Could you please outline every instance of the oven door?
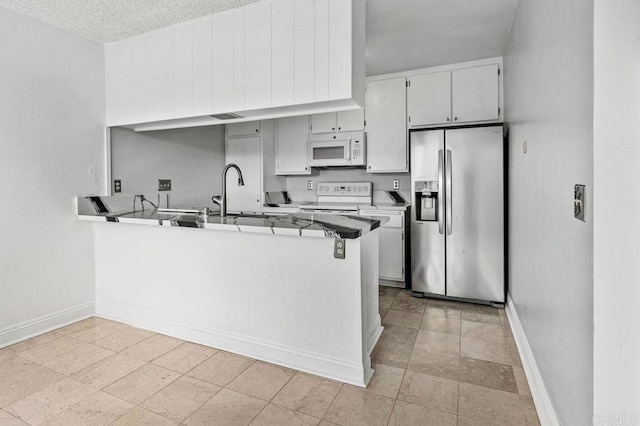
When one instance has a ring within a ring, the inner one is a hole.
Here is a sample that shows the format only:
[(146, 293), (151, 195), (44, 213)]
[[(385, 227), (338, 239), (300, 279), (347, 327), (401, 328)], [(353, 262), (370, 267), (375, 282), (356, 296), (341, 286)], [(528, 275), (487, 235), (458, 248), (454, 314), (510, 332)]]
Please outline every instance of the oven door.
[(333, 140), (329, 141), (312, 141), (309, 145), (309, 164), (313, 167), (340, 166), (347, 166), (351, 165), (350, 150), (350, 140)]

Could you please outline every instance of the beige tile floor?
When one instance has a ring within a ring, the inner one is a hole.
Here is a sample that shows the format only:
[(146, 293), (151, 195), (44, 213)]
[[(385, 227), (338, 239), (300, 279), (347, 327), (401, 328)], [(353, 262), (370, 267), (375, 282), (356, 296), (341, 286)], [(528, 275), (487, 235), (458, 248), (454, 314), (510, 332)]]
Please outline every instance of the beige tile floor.
[(535, 425), (539, 424), (512, 335), (503, 311), (474, 305), (412, 298), (410, 293), (391, 288), (380, 288), (380, 308), (385, 330), (373, 354), (375, 374), (368, 388), (363, 389), (98, 318), (91, 318), (0, 350), (0, 425), (235, 425), (479, 425)]

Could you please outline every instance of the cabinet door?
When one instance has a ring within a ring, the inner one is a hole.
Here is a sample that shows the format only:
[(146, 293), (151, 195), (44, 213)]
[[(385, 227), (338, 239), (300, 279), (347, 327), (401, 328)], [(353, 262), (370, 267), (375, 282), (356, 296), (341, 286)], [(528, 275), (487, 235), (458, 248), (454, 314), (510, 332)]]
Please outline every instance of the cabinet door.
[(212, 96), (213, 110), (214, 113), (222, 113), (234, 111), (234, 75), (234, 25), (233, 12), (227, 12), (213, 15), (212, 20), (212, 46), (213, 92)]
[(272, 91), (271, 82), (271, 1), (246, 7), (245, 14), (245, 55), (246, 61), (245, 76), (246, 98), (245, 109), (254, 109), (267, 108), (271, 106), (271, 95)]
[(128, 98), (130, 96), (132, 83), (131, 74), (133, 47), (130, 40), (117, 41), (119, 42), (110, 43), (105, 46), (106, 68), (106, 125), (111, 126), (127, 123), (127, 119), (131, 114), (131, 107)]
[(402, 77), (368, 82), (366, 89), (366, 103), (365, 110), (366, 114), (367, 146), (367, 172), (408, 172), (408, 160), (406, 114), (406, 79)]
[(446, 124), (451, 122), (451, 71), (437, 72), (411, 76), (408, 92), (408, 104), (409, 126), (414, 127), (441, 124)]
[(452, 73), (452, 92), (453, 118), (454, 122), (467, 122), (474, 121), (495, 120), (499, 119), (499, 68), (497, 63), (489, 65), (455, 70)]
[(364, 131), (364, 109), (357, 109), (355, 110), (341, 111), (337, 112), (337, 131), (345, 132), (358, 131)]
[(295, 0), (294, 42), (294, 68), (295, 66), (294, 81), (295, 104), (309, 103), (314, 101), (314, 90), (315, 78), (314, 76), (315, 64), (314, 54), (315, 50), (314, 32), (315, 22), (314, 16), (315, 10), (315, 4), (314, 0)]
[(353, 63), (352, 48), (352, 43), (353, 37), (352, 30), (353, 16), (352, 1), (338, 0), (329, 0), (329, 98), (334, 99), (351, 98), (352, 92), (352, 68)]
[(330, 35), (329, 24), (330, 20), (329, 13), (329, 0), (315, 0), (314, 45), (314, 76), (315, 80), (314, 89), (314, 100), (317, 102), (329, 100), (329, 39)]
[(308, 116), (299, 116), (277, 119), (277, 125), (276, 152), (276, 173), (280, 175), (310, 174), (308, 143), (309, 137), (309, 120)]
[(272, 3), (272, 60), (271, 64), (272, 68), (271, 76), (272, 80), (272, 106), (290, 105), (294, 103), (294, 8), (295, 10), (294, 0), (277, 0)]
[(398, 281), (404, 281), (404, 249), (403, 230), (400, 228), (381, 227), (379, 238), (379, 278)]
[(261, 212), (262, 186), (262, 173), (261, 136), (227, 139), (226, 146), (226, 163), (233, 163), (238, 165), (242, 172), (245, 186), (237, 186), (237, 176), (235, 170), (230, 170), (227, 176), (227, 192), (228, 210), (230, 213), (249, 212)]
[(314, 114), (311, 117), (311, 133), (315, 134), (322, 133), (331, 133), (337, 131), (337, 118), (335, 112), (328, 113)]
[(146, 100), (148, 121), (152, 121), (163, 120), (172, 118), (173, 108), (173, 28), (166, 30), (162, 30), (150, 33), (145, 36), (146, 46)]
[(193, 114), (197, 116), (209, 114), (212, 112), (213, 79), (212, 51), (213, 53), (212, 36), (212, 18), (206, 18), (193, 23), (193, 43), (192, 47), (193, 57)]
[(173, 67), (173, 71), (174, 113), (172, 118), (176, 118), (189, 117), (193, 115), (193, 50), (192, 23), (181, 24), (174, 27), (174, 37), (173, 42), (174, 46)]
[(233, 11), (233, 28), (234, 64), (233, 69), (234, 79), (224, 82), (228, 85), (233, 80), (234, 92), (234, 111), (240, 111), (245, 110), (246, 95), (245, 76), (246, 65), (245, 58), (245, 8), (241, 8)]
[(226, 125), (227, 137), (247, 136), (254, 136), (260, 133), (260, 121), (253, 121), (251, 122), (244, 122), (234, 123)]

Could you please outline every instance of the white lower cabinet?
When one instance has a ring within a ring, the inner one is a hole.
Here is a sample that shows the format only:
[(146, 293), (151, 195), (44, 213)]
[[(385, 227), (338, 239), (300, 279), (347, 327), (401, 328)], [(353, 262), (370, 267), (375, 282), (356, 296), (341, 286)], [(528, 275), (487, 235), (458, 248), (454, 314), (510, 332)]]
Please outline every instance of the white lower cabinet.
[(359, 215), (365, 216), (389, 218), (388, 222), (382, 225), (379, 229), (379, 278), (385, 280), (398, 282), (398, 286), (405, 282), (405, 265), (404, 216), (405, 212), (401, 211), (369, 210), (362, 210)]
[(277, 128), (276, 133), (276, 174), (281, 175), (307, 175), (311, 173), (311, 169), (309, 165), (309, 116), (298, 116), (278, 119), (276, 123)]

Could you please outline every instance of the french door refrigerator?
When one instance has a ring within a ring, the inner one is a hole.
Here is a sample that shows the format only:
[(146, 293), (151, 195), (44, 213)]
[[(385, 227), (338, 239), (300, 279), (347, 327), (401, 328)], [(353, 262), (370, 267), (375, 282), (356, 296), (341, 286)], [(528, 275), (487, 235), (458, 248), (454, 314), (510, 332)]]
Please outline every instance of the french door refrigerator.
[(503, 306), (505, 299), (503, 129), (502, 125), (485, 127), (412, 131), (410, 140), (411, 146), (411, 174), (413, 201), (411, 224), (412, 274), (412, 290), (416, 296), (425, 295), (435, 295)]

